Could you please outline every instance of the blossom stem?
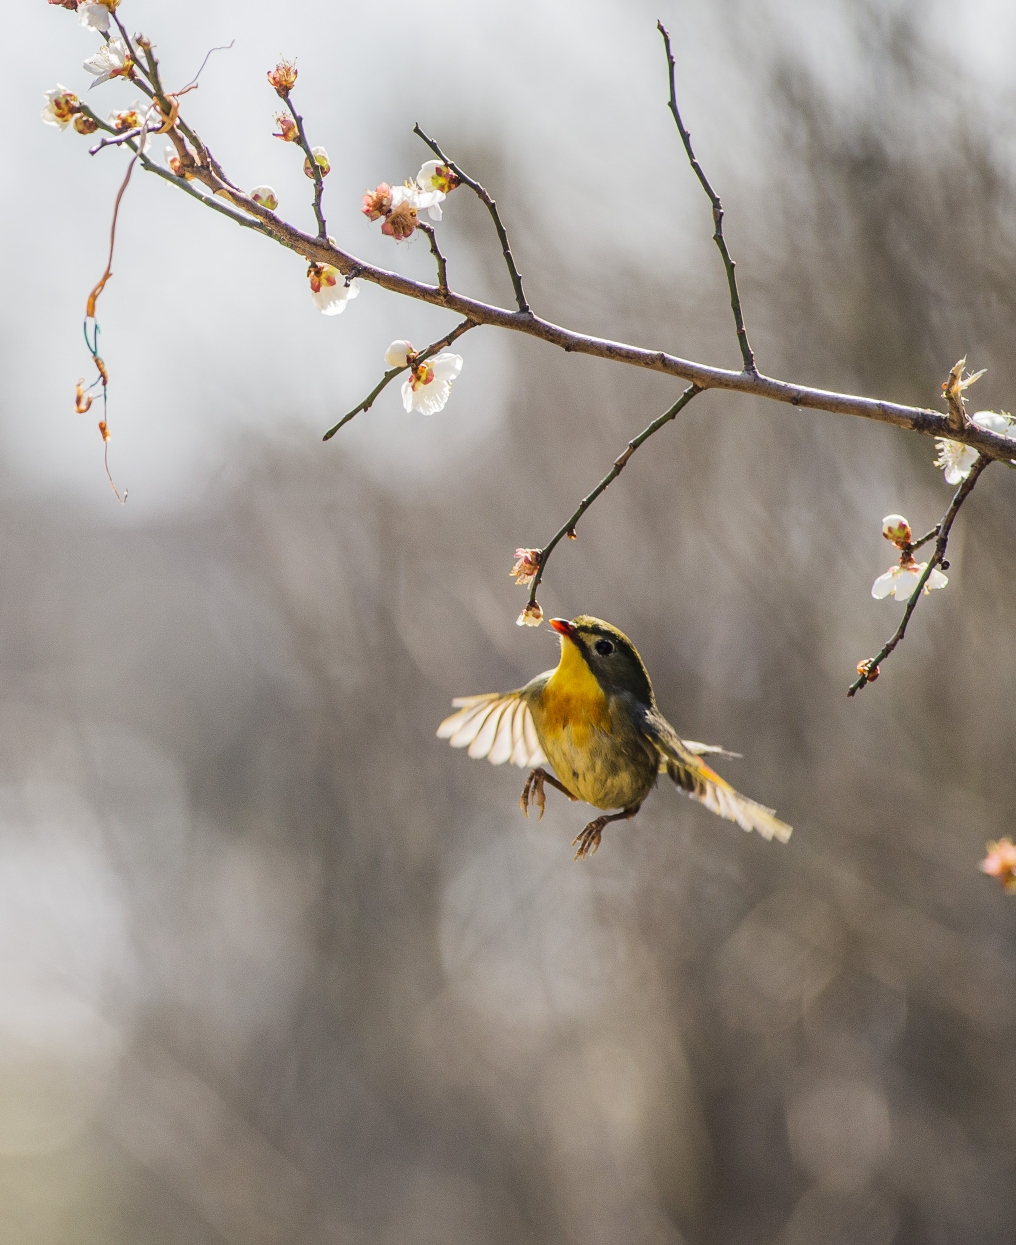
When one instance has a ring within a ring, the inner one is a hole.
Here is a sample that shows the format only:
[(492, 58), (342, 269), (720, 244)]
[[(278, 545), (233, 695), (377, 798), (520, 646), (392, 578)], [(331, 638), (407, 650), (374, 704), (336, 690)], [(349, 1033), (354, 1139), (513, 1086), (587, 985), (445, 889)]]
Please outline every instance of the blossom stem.
[(416, 226), (429, 237), (430, 249), (436, 261), (438, 274), (439, 289), (447, 294), (449, 290), (447, 279), (446, 261), (439, 248), (434, 228), (421, 222)]
[[(369, 409), (380, 394), (395, 377), (408, 370), (408, 365), (387, 370), (382, 379), (366, 398), (349, 412), (336, 424), (325, 433), (321, 440), (328, 441), (347, 423), (356, 415)], [(478, 326), (475, 322), (467, 319), (455, 327), (449, 334), (432, 344), (415, 356), (414, 363), (420, 363), (442, 349), (449, 346), (467, 331)]]
[(757, 368), (744, 323), (735, 273), (735, 263), (730, 255), (724, 238), (722, 225), (724, 213), (721, 201), (708, 180), (693, 151), (690, 133), (683, 124), (677, 104), (675, 80), (675, 60), (672, 53), (669, 32), (658, 20), (658, 29), (663, 39), (668, 63), (670, 97), (668, 106), (674, 118), (691, 166), (711, 203), (714, 222), (714, 232), (713, 239), (719, 249), (726, 273), (737, 338), (742, 356), (745, 372), (757, 376)]
[(322, 209), (322, 200), (324, 186), (322, 172), (313, 153), (306, 135), (302, 116), (298, 114), (293, 105), (290, 91), (285, 98), (285, 102), (296, 123), (300, 145), (304, 152), (311, 168), (314, 184), (314, 200), (313, 205), (318, 227), (318, 236), (321, 241), (326, 240), (327, 236), (326, 222)]
[(508, 237), (500, 218), (496, 204), (482, 185), (467, 175), (443, 153), (439, 146), (423, 132), (417, 123), (413, 132), (424, 141), (441, 161), (464, 184), (470, 187), (487, 207), (492, 219), (502, 247), (503, 254), (513, 286), (519, 312), (524, 315), (531, 314), (531, 309), (525, 297), (521, 276), (515, 264)]
[(972, 490), (980, 475), (992, 460), (982, 453), (971, 467), (969, 475), (959, 486), (941, 523), (911, 548), (915, 549), (928, 540), (938, 531), (935, 548), (908, 602), (898, 629), (874, 658), (860, 665), (858, 679), (848, 688), (847, 697), (852, 697), (872, 679), (870, 672), (877, 672), (878, 668), (904, 638), (908, 624), (928, 580), (935, 569), (944, 562), (951, 528), (960, 508)]
[(536, 593), (543, 576), (550, 555), (559, 542), (568, 535), (574, 535), (576, 525), (587, 510), (619, 475), (630, 458), (641, 445), (675, 417), (702, 389), (692, 383), (670, 408), (654, 420), (637, 436), (631, 440), (615, 461), (611, 469), (587, 496), (583, 498), (577, 509), (540, 552), (539, 565), (531, 584), (529, 604), (535, 604)]

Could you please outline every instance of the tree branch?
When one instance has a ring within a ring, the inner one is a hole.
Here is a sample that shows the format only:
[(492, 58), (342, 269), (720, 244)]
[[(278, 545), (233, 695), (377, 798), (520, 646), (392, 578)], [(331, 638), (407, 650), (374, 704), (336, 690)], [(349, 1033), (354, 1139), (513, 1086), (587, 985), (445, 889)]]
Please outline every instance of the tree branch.
[(615, 461), (610, 471), (580, 503), (577, 509), (540, 552), (539, 564), (530, 588), (529, 605), (535, 604), (537, 590), (543, 577), (550, 554), (565, 536), (575, 537), (575, 526), (587, 510), (619, 475), (633, 454), (642, 444), (673, 419), (702, 390), (693, 383), (670, 408), (658, 417), (633, 439)]
[(908, 624), (929, 578), (938, 565), (947, 566), (945, 558), (951, 527), (962, 505), (973, 489), (980, 475), (992, 460), (982, 455), (973, 464), (969, 474), (958, 488), (942, 521), (933, 531), (910, 547), (911, 551), (928, 541), (937, 531), (937, 537), (935, 549), (908, 603), (898, 629), (875, 657), (859, 665), (859, 678), (848, 688), (847, 697), (852, 697), (869, 682), (878, 677), (879, 666), (904, 638)]
[(668, 105), (675, 121), (691, 166), (711, 203), (715, 229), (713, 238), (720, 252), (726, 273), (737, 338), (746, 372), (753, 374), (757, 371), (753, 352), (750, 346), (744, 324), (735, 274), (735, 264), (728, 251), (722, 231), (723, 209), (721, 202), (704, 173), (693, 151), (690, 133), (684, 126), (678, 109), (675, 82), (675, 61), (672, 53), (669, 33), (659, 20), (658, 29), (663, 39), (668, 63), (670, 97)]
[(418, 123), (413, 130), (462, 183), (470, 187), (487, 207), (495, 226), (515, 293), (519, 314), (531, 314), (531, 310), (525, 296), (521, 277), (515, 264), (506, 232), (500, 218), (495, 202), (481, 185), (467, 175), (443, 153), (439, 146), (423, 132)]
[[(362, 402), (350, 411), (322, 437), (322, 441), (328, 441), (347, 423), (356, 415), (369, 409), (379, 395), (395, 377), (408, 370), (408, 366), (393, 368), (386, 372), (379, 383)], [(459, 337), (477, 325), (473, 321), (465, 320), (443, 338), (429, 346), (417, 355), (414, 362), (418, 363), (424, 361), (442, 348), (449, 346)]]
[[(945, 437), (973, 447), (992, 459), (1009, 462), (1015, 454), (1013, 441), (971, 424), (959, 433), (952, 430), (945, 415), (932, 410), (794, 384), (758, 373), (736, 372), (684, 359), (660, 350), (639, 347), (570, 330), (527, 312), (512, 311), (408, 278), (359, 259), (328, 240), (306, 234), (251, 199), (209, 167), (194, 165), (188, 172), (213, 192), (225, 191), (233, 204), (259, 221), (258, 231), (310, 261), (333, 265), (346, 276), (353, 275), (394, 293), (449, 309), (478, 324), (524, 333), (566, 350), (680, 377), (702, 389), (717, 389), (738, 392), (792, 405), (870, 419), (931, 437)], [(156, 172), (210, 207), (223, 211), (213, 199), (194, 193), (184, 179), (173, 176), (146, 160), (145, 170)], [(251, 222), (227, 210), (225, 215), (248, 228)]]
[(436, 261), (438, 273), (438, 288), (447, 295), (448, 291), (446, 261), (439, 248), (436, 238), (436, 232), (433, 227), (420, 222), (416, 227), (429, 237), (431, 251)]

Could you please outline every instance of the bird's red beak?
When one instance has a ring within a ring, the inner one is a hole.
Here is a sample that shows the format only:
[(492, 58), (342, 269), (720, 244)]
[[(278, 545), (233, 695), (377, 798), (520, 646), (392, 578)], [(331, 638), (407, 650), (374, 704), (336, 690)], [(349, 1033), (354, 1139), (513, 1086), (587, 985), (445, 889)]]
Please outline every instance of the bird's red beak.
[(573, 623), (567, 620), (559, 618), (550, 619), (550, 626), (560, 634), (573, 640), (577, 630)]

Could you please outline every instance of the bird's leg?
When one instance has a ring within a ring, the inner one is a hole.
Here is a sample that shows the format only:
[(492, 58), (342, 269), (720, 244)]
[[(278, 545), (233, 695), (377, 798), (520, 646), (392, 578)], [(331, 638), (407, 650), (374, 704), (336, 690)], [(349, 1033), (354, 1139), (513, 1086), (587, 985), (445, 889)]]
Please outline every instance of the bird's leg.
[(544, 783), (548, 782), (574, 802), (577, 798), (554, 777), (542, 768), (536, 768), (530, 772), (520, 799), (520, 806), (525, 815), (529, 817), (529, 805), (534, 804), (539, 808), (539, 815), (538, 819), (542, 819), (545, 807)]
[(639, 810), (641, 805), (637, 804), (618, 813), (599, 817), (587, 825), (584, 829), (573, 841), (572, 846), (578, 847), (574, 859), (579, 860), (595, 853), (600, 843), (602, 832), (606, 825), (612, 822), (627, 820), (633, 818)]

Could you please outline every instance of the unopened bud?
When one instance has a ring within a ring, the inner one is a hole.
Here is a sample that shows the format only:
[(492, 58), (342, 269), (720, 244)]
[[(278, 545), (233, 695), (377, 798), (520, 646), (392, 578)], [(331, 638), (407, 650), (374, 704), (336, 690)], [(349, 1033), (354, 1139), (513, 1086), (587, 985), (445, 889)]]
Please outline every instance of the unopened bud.
[(250, 192), (250, 196), (253, 201), (268, 210), (273, 211), (278, 207), (278, 198), (273, 188), (269, 186), (264, 185), (256, 187)]
[(863, 660), (858, 663), (856, 668), (858, 675), (863, 676), (867, 682), (873, 682), (879, 677), (880, 669), (877, 665), (873, 666), (871, 660)]
[[(326, 176), (330, 171), (330, 163), (325, 149), (320, 146), (311, 148), (311, 153), (322, 177)], [(310, 158), (305, 158), (304, 165), (304, 172), (307, 177), (313, 179), (314, 173)]]
[(389, 368), (403, 368), (409, 365), (416, 355), (411, 342), (404, 340), (397, 340), (392, 342), (386, 351), (384, 359)]
[(899, 549), (912, 544), (913, 538), (912, 530), (906, 518), (898, 513), (884, 517), (883, 522), (882, 533), (884, 538), (895, 544)]
[(78, 134), (87, 135), (95, 133), (98, 128), (98, 124), (93, 118), (82, 112), (75, 114), (73, 121), (73, 127)]

